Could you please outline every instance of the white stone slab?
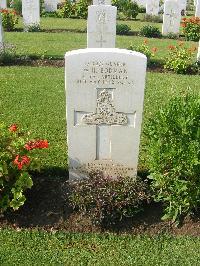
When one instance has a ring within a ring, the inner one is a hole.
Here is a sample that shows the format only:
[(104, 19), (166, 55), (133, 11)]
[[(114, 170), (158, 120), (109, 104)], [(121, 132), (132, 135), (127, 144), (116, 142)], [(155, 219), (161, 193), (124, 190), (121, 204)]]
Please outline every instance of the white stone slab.
[(65, 73), (66, 87), (67, 109), (67, 129), (69, 169), (70, 179), (79, 178), (84, 177), (84, 171), (93, 170), (101, 170), (105, 176), (135, 176), (137, 171), (140, 138), (142, 118), (146, 68), (146, 56), (136, 52), (116, 48), (110, 49), (94, 48), (68, 52), (65, 56)]
[(0, 9), (6, 9), (7, 7), (7, 0), (0, 0)]
[(146, 3), (146, 14), (151, 15), (158, 15), (159, 9), (159, 0), (148, 0)]
[(93, 5), (111, 5), (111, 0), (93, 0)]
[(200, 62), (200, 41), (199, 39), (199, 44), (197, 56), (197, 62)]
[(200, 17), (200, 0), (197, 0), (196, 3), (195, 16), (196, 17)]
[(182, 10), (186, 11), (187, 4), (187, 0), (179, 0), (181, 8), (181, 10)]
[(3, 41), (4, 43), (3, 35), (3, 31), (2, 20), (2, 16), (0, 12), (0, 50), (3, 46)]
[(57, 8), (58, 0), (45, 0), (44, 3), (44, 7), (46, 12), (53, 12), (57, 11)]
[(39, 0), (22, 0), (22, 9), (23, 19), (25, 27), (25, 28), (30, 26), (39, 25), (40, 23), (40, 4)]
[(181, 10), (180, 6), (179, 1), (173, 0), (166, 0), (164, 4), (164, 12), (163, 17), (162, 34), (165, 35), (166, 35), (170, 33), (175, 34), (179, 34), (181, 19)]
[(116, 34), (116, 24), (117, 8), (113, 6), (109, 5), (94, 5), (88, 7), (88, 11), (87, 32), (87, 47), (90, 48), (114, 48), (115, 46)]

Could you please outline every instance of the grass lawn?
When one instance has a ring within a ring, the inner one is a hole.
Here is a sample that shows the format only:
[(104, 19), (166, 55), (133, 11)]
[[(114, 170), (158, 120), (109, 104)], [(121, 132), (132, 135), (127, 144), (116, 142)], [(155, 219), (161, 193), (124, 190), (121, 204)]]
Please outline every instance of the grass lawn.
[[(26, 55), (35, 55), (41, 57), (63, 58), (64, 54), (68, 51), (82, 48), (86, 48), (87, 38), (86, 33), (74, 33), (70, 32), (52, 33), (38, 32), (40, 33), (10, 32), (5, 32), (5, 41), (15, 45), (17, 54)], [(166, 39), (155, 39), (151, 38), (153, 39), (148, 39), (150, 48), (157, 47), (158, 51), (155, 56), (155, 59), (161, 59), (167, 55), (169, 50), (168, 47), (170, 45), (176, 45), (178, 40)], [(117, 36), (116, 45), (117, 48), (123, 48), (127, 49), (131, 44), (136, 45), (141, 45), (146, 38), (142, 37), (134, 36)], [(186, 42), (186, 47), (197, 47), (199, 43), (193, 42)]]
[(175, 265), (180, 266), (199, 265), (200, 257), (199, 248), (200, 250), (200, 238), (182, 237), (158, 236), (153, 238), (145, 236), (120, 236), (108, 234), (107, 235), (85, 234), (48, 233), (35, 231), (22, 231), (20, 232), (8, 230), (0, 230), (0, 264), (3, 265), (81, 265), (110, 265), (117, 266), (115, 265), (160, 266), (173, 266)]
[[(86, 30), (87, 24), (87, 20), (81, 19), (60, 18), (54, 18), (48, 17), (44, 18), (45, 17), (41, 18), (41, 29), (62, 29), (71, 31), (72, 30), (77, 30), (82, 31)], [(152, 25), (158, 27), (161, 31), (162, 25), (162, 23), (157, 23), (147, 22), (141, 21), (143, 14), (140, 14), (137, 18), (137, 20), (128, 21), (120, 20), (117, 21), (118, 24), (126, 24), (130, 27), (132, 31), (138, 31), (145, 25)], [(17, 28), (23, 28), (23, 22), (21, 18), (19, 20), (19, 25), (18, 23)]]
[[(0, 76), (0, 108), (1, 120), (9, 124), (16, 122), (20, 124), (25, 128), (31, 130), (34, 137), (48, 138), (51, 148), (44, 153), (43, 164), (46, 167), (67, 167), (66, 141), (65, 97), (64, 86), (64, 68), (42, 67), (1, 67)], [(144, 124), (148, 124), (148, 119), (155, 114), (156, 110), (162, 105), (169, 100), (171, 95), (189, 90), (189, 86), (194, 90), (199, 91), (199, 76), (178, 75), (167, 73), (147, 73), (147, 78), (144, 116)], [(145, 161), (146, 155), (145, 150), (145, 146), (141, 145), (140, 167), (145, 167)], [(142, 136), (142, 144), (144, 143), (144, 136)]]

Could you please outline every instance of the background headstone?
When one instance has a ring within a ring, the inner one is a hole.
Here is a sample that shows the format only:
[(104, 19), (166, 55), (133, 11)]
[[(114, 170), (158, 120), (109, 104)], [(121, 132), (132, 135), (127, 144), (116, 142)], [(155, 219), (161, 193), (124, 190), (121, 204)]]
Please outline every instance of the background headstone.
[(175, 0), (166, 0), (164, 4), (164, 12), (163, 17), (162, 34), (165, 35), (166, 35), (170, 33), (178, 35), (179, 34), (181, 18), (181, 11), (179, 2)]
[(106, 176), (135, 176), (137, 171), (138, 158), (141, 128), (142, 118), (146, 68), (146, 57), (142, 54), (132, 51), (113, 48), (108, 49), (87, 49), (72, 51), (65, 54), (65, 68), (67, 107), (68, 158), (69, 160), (69, 171), (70, 179), (74, 179), (83, 177), (85, 171), (95, 170), (99, 170)]
[(200, 0), (197, 0), (196, 3), (195, 17), (200, 17)]
[(7, 7), (7, 0), (0, 0), (0, 9), (6, 9)]
[(197, 56), (197, 62), (199, 62), (200, 64), (200, 41), (199, 39), (199, 44)]
[(158, 15), (159, 9), (159, 0), (148, 0), (146, 4), (146, 14), (151, 15)]
[(30, 26), (35, 26), (40, 24), (40, 4), (39, 0), (22, 0), (22, 9), (23, 19), (25, 27), (25, 29), (29, 27)]
[(114, 48), (115, 46), (116, 34), (116, 24), (117, 8), (113, 6), (109, 5), (105, 5), (101, 4), (102, 5), (92, 5), (88, 7), (88, 11), (87, 32), (87, 47), (90, 48)]
[(58, 0), (45, 0), (44, 3), (44, 7), (46, 12), (52, 12), (57, 11), (57, 8)]
[(93, 0), (93, 5), (111, 5), (111, 0)]

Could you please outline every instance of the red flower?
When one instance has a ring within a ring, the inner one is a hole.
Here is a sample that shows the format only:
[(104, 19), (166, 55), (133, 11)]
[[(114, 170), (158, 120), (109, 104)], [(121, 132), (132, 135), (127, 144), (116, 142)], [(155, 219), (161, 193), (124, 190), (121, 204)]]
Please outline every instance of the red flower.
[(30, 141), (26, 144), (25, 144), (24, 148), (29, 151), (35, 149), (39, 149), (48, 148), (49, 144), (47, 140), (36, 140), (34, 141)]
[(157, 47), (153, 47), (152, 50), (155, 54), (158, 50), (158, 48)]
[(175, 48), (175, 46), (171, 45), (170, 45), (167, 47), (171, 50), (174, 50)]
[(19, 156), (18, 154), (13, 162), (15, 166), (16, 164), (19, 170), (22, 170), (24, 164), (25, 165), (29, 165), (30, 163), (30, 159), (29, 157), (25, 155), (20, 158), (20, 154)]
[(12, 124), (9, 128), (10, 133), (11, 132), (13, 132), (17, 131), (18, 128), (16, 124)]

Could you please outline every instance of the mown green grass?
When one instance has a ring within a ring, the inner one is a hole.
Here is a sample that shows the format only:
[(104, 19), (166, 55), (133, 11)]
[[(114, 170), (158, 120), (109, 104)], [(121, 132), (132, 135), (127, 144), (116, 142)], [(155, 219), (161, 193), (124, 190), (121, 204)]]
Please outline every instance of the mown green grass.
[[(82, 31), (86, 30), (87, 24), (87, 20), (83, 19), (60, 18), (56, 18), (46, 17), (47, 18), (42, 17), (40, 27), (41, 25), (41, 29), (55, 29), (74, 30), (78, 30)], [(138, 20), (125, 21), (127, 20), (117, 20), (117, 23), (122, 24), (126, 24), (130, 27), (132, 31), (140, 31), (141, 28), (145, 25), (152, 25), (158, 27), (161, 31), (162, 25), (162, 23), (157, 23), (141, 21), (143, 14), (140, 14), (137, 19)], [(18, 23), (17, 28), (23, 28), (23, 22), (21, 18), (19, 20), (19, 25)]]
[[(15, 45), (17, 54), (24, 55), (35, 55), (39, 57), (63, 58), (64, 54), (68, 51), (82, 48), (86, 48), (87, 44), (87, 40), (86, 33), (74, 33), (70, 32), (52, 33), (39, 32), (35, 33), (19, 32), (5, 32), (5, 42)], [(148, 39), (148, 44), (150, 48), (157, 47), (158, 51), (154, 58), (159, 60), (165, 57), (169, 52), (169, 45), (175, 45), (179, 42), (177, 40), (167, 39), (150, 39), (142, 37), (136, 36), (117, 36), (116, 43), (116, 48), (123, 48), (127, 49), (132, 44), (136, 46), (141, 45), (144, 41), (144, 39)], [(187, 47), (197, 47), (199, 43), (191, 42), (185, 42)]]
[[(0, 110), (1, 120), (8, 124), (16, 122), (25, 128), (31, 130), (34, 137), (38, 137), (47, 138), (50, 143), (50, 149), (46, 151), (42, 161), (42, 166), (51, 168), (56, 167), (67, 168), (66, 137), (65, 99), (64, 82), (64, 68), (42, 67), (0, 67)], [(193, 91), (199, 91), (199, 77), (195, 76), (155, 73), (148, 73), (147, 77), (144, 114), (144, 124), (148, 123), (149, 118), (153, 116), (160, 107), (169, 100), (172, 94), (179, 94), (188, 90), (189, 85)], [(145, 167), (146, 160), (145, 139), (142, 134), (142, 141), (139, 167)]]
[(3, 265), (75, 265), (96, 265), (102, 266), (115, 265), (159, 266), (180, 266), (199, 265), (200, 255), (199, 251), (200, 247), (200, 239), (192, 237), (172, 237), (165, 235), (152, 238), (147, 236), (120, 236), (108, 234), (107, 235), (87, 234), (49, 233), (34, 231), (24, 231), (18, 232), (10, 230), (0, 230), (0, 264)]

